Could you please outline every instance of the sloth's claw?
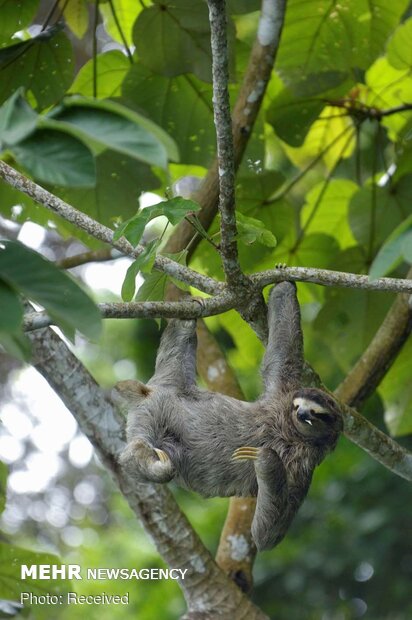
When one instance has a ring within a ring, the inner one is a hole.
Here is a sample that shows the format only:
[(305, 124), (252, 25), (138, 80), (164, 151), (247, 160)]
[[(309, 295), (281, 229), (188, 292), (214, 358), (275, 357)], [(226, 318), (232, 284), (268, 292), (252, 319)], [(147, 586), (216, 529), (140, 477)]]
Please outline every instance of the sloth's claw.
[(232, 460), (238, 461), (243, 460), (257, 460), (260, 450), (260, 448), (248, 446), (242, 446), (235, 450), (232, 456)]
[(170, 461), (169, 456), (163, 450), (154, 448), (154, 450), (157, 455), (159, 459), (162, 463), (165, 463)]

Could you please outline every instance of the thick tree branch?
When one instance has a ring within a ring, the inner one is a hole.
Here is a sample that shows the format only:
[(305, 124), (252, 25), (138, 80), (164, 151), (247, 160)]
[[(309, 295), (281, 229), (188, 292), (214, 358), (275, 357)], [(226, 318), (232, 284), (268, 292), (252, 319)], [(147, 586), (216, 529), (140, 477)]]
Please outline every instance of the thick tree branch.
[(213, 104), (217, 143), (217, 152), (219, 179), (219, 204), (221, 237), (220, 250), (223, 266), (228, 284), (235, 286), (241, 286), (245, 278), (241, 271), (238, 260), (235, 194), (235, 172), (233, 139), (228, 86), (229, 80), (226, 5), (225, 0), (207, 0), (209, 11), (209, 17), (211, 32), (212, 66), (213, 82)]
[[(263, 0), (257, 36), (253, 45), (248, 64), (232, 114), (232, 123), (234, 147), (234, 161), (236, 170), (241, 161), (261, 106), (272, 71), (281, 36), (286, 6), (286, 0)], [(219, 195), (219, 184), (218, 165), (216, 160), (211, 166), (200, 188), (193, 197), (202, 208), (198, 216), (203, 226), (207, 231), (217, 212)], [(176, 229), (167, 244), (167, 252), (177, 252), (186, 247), (193, 237), (193, 228), (186, 222), (182, 222)], [(191, 256), (202, 238), (198, 235), (189, 248), (189, 256)]]
[(364, 450), (373, 458), (379, 462), (392, 472), (405, 479), (412, 482), (412, 453), (409, 452), (376, 427), (354, 409), (349, 407), (342, 403), (342, 407), (344, 416), (344, 434), (354, 443)]
[[(143, 251), (145, 247), (138, 245), (135, 249), (126, 239), (122, 238), (117, 241), (113, 241), (113, 231), (84, 214), (35, 183), (2, 161), (0, 161), (0, 177), (13, 187), (23, 192), (37, 202), (95, 238), (112, 246), (124, 254), (136, 259)], [(202, 275), (164, 256), (158, 255), (154, 263), (154, 268), (191, 285), (199, 290), (211, 294), (217, 293), (222, 289), (222, 285), (211, 278)]]
[(217, 566), (180, 510), (167, 487), (163, 485), (137, 484), (118, 464), (118, 455), (123, 449), (124, 423), (91, 376), (58, 336), (48, 328), (29, 335), (33, 348), (33, 364), (46, 379), (74, 415), (81, 429), (93, 444), (101, 460), (112, 474), (129, 504), (154, 542), (160, 554), (170, 567), (187, 570), (184, 580), (179, 581), (187, 602), (190, 617), (196, 618), (196, 613), (201, 612), (208, 618), (214, 617), (263, 620), (267, 617), (249, 601), (236, 586)]
[[(379, 329), (363, 354), (344, 380), (335, 391), (336, 396), (348, 405), (359, 407), (375, 390), (387, 372), (412, 330), (412, 305), (410, 296), (399, 294), (392, 305)], [(408, 278), (412, 278), (412, 268), (408, 274)]]

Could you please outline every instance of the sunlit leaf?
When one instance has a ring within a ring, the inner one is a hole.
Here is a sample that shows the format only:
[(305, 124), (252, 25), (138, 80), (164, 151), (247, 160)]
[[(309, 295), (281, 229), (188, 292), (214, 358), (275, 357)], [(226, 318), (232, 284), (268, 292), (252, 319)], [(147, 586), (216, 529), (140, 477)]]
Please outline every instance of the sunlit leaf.
[(112, 50), (107, 52), (97, 55), (95, 61), (92, 59), (82, 66), (68, 92), (70, 93), (83, 95), (89, 97), (94, 96), (94, 86), (93, 82), (94, 62), (96, 62), (97, 88), (97, 96), (102, 99), (119, 96), (121, 90), (121, 86), (124, 78), (130, 68), (130, 63), (125, 55), (118, 50)]
[[(137, 17), (143, 8), (143, 4), (134, 0), (116, 0), (115, 2), (109, 3), (100, 3), (99, 9), (103, 16), (104, 20), (105, 28), (109, 35), (116, 41), (124, 46), (123, 36), (130, 47), (132, 40), (132, 29)], [(113, 15), (113, 11), (110, 5), (111, 4), (114, 10), (115, 16)]]
[(350, 201), (358, 189), (358, 186), (350, 180), (334, 179), (326, 186), (324, 181), (319, 183), (313, 187), (307, 195), (305, 204), (302, 210), (302, 225), (306, 233), (323, 233), (335, 236), (336, 239), (343, 248), (353, 244), (354, 238), (348, 223), (348, 211)]
[(59, 0), (59, 4), (63, 9), (63, 15), (66, 23), (72, 32), (80, 39), (86, 34), (89, 22), (88, 6), (86, 0), (71, 0), (68, 2), (65, 0)]

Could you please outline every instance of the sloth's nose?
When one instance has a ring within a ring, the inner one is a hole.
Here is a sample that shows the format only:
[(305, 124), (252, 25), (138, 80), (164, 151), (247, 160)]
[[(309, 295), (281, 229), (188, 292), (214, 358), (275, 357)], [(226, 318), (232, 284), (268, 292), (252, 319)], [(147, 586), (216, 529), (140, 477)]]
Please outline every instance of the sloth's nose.
[(300, 421), (305, 422), (309, 421), (310, 420), (312, 416), (310, 415), (309, 410), (305, 408), (299, 407), (297, 411), (297, 416)]

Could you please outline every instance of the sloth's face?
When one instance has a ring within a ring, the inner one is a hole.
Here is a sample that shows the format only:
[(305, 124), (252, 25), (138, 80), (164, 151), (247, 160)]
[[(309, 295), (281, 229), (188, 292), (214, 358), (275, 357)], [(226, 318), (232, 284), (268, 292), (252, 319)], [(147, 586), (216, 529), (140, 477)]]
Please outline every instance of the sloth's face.
[(294, 423), (299, 432), (306, 437), (335, 441), (343, 428), (343, 422), (341, 413), (336, 403), (329, 395), (322, 391), (314, 388), (305, 388), (296, 392), (293, 397), (293, 409), (292, 413)]

